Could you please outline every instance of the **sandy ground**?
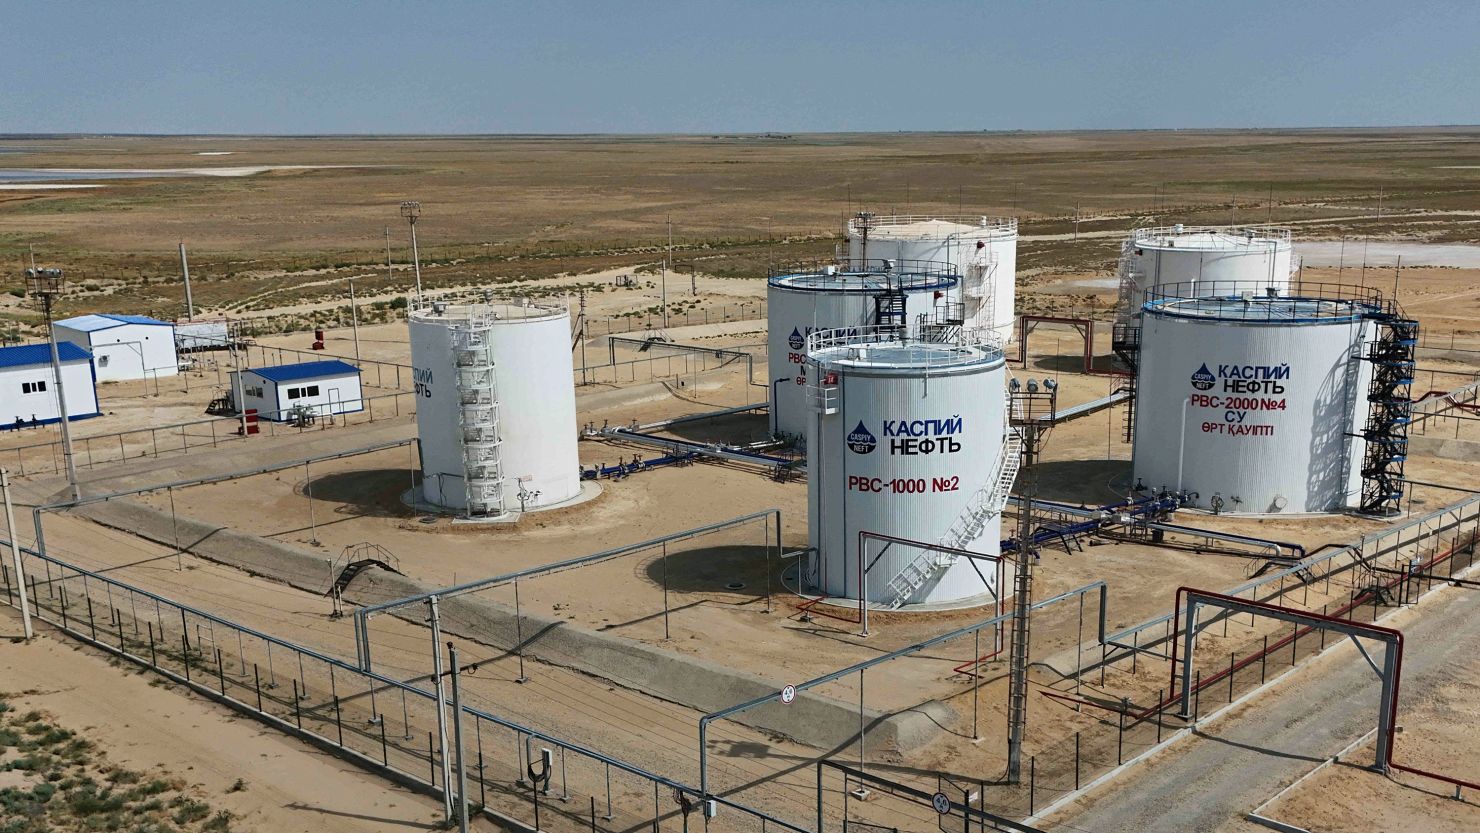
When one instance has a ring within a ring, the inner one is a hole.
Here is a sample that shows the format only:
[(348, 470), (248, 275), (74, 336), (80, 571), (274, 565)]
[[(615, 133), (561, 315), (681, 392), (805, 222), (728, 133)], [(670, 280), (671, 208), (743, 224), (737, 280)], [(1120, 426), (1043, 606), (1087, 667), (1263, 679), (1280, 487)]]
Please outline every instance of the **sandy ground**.
[[(1338, 830), (1361, 833), (1402, 829), (1427, 833), (1460, 833), (1480, 828), (1480, 796), (1462, 789), (1463, 801), (1455, 801), (1453, 785), (1394, 770), (1387, 777), (1368, 769), (1374, 753), (1371, 741), (1351, 752), (1343, 763), (1326, 768), (1262, 811), (1264, 815), (1313, 830)], [(1405, 685), (1399, 720), (1401, 729), (1394, 746), (1394, 760), (1398, 763), (1475, 782), (1480, 774), (1480, 737), (1473, 720), (1473, 696), (1480, 683), (1480, 664), (1455, 662), (1433, 672), (1422, 687)]]
[[(20, 633), (19, 616), (7, 606), (0, 611), (0, 677), (16, 708), (40, 708), (101, 746), (113, 762), (140, 770), (166, 770), (187, 779), (206, 795), (212, 805), (231, 811), (233, 830), (269, 833), (336, 831), (394, 831), (435, 829), (440, 823), (440, 801), (408, 791), (262, 725), (67, 640), (43, 625), (38, 638), (28, 644), (7, 641)], [(490, 831), (500, 829), (481, 819), (473, 827)], [(245, 780), (245, 790), (231, 790), (237, 779)]]

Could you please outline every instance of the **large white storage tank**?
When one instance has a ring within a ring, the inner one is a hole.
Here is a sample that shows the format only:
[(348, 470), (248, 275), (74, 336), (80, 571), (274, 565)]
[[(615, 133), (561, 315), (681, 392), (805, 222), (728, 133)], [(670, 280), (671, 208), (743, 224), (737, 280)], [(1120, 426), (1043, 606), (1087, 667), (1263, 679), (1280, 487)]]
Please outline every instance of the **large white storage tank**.
[(1381, 308), (1375, 299), (1259, 296), (1251, 292), (1217, 297), (1192, 297), (1193, 286), (1154, 290), (1142, 311), (1133, 467), (1134, 477), (1143, 487), (1196, 493), (1189, 505), (1217, 511), (1259, 514), (1328, 512), (1360, 504), (1365, 441), (1360, 437), (1368, 416), (1372, 364), (1362, 359), (1379, 326), (1370, 316)]
[(418, 396), (417, 416), (423, 473), (423, 500), (476, 517), (493, 517), (555, 506), (579, 497), (581, 486), (568, 311), (529, 305), (482, 304), (460, 305), (434, 304), (409, 314), (413, 377)]
[(890, 258), (947, 263), (962, 279), (962, 298), (967, 326), (979, 329), (990, 328), (1005, 342), (1013, 337), (1015, 322), (1015, 274), (1018, 231), (1016, 218), (980, 216), (904, 215), (877, 216), (862, 212), (848, 221), (847, 232), (850, 258)]
[[(989, 334), (975, 339), (969, 331), (948, 342), (922, 341), (875, 328), (822, 331), (808, 338), (809, 408), (808, 449), (809, 536), (815, 555), (809, 568), (811, 584), (828, 597), (866, 600), (879, 606), (985, 604), (998, 590), (992, 565), (943, 554), (930, 545), (964, 549), (990, 556), (999, 554), (1002, 510), (1018, 465), (1017, 444), (1008, 440), (1006, 362), (999, 342)], [(865, 531), (924, 543), (867, 546), (866, 581), (860, 581), (859, 553), (860, 533)]]
[(807, 423), (805, 408), (805, 341), (808, 334), (823, 329), (864, 327), (878, 324), (882, 306), (888, 306), (890, 292), (897, 293), (903, 305), (903, 320), (894, 321), (915, 332), (923, 323), (960, 317), (959, 278), (946, 264), (933, 262), (841, 259), (824, 263), (804, 264), (780, 269), (768, 282), (768, 361), (773, 432), (779, 436), (804, 437)]
[(1146, 290), (1165, 284), (1178, 284), (1195, 296), (1229, 294), (1247, 290), (1262, 293), (1269, 289), (1284, 293), (1296, 268), (1289, 229), (1266, 226), (1197, 227), (1180, 225), (1168, 227), (1135, 229), (1123, 245), (1120, 279), (1120, 302), (1123, 311), (1134, 313), (1146, 299)]

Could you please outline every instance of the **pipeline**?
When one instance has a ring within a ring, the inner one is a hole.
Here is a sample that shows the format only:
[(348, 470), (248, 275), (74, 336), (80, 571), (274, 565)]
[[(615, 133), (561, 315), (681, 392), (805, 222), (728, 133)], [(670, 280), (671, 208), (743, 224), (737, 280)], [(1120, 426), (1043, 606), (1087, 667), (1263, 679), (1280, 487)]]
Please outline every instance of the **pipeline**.
[(690, 451), (689, 453), (671, 454), (649, 460), (645, 460), (635, 454), (631, 461), (608, 466), (598, 465), (591, 468), (581, 468), (581, 480), (617, 479), (643, 471), (668, 465), (685, 464), (696, 461), (699, 455)]
[(744, 463), (767, 466), (771, 468), (782, 467), (791, 468), (798, 464), (798, 460), (751, 451), (742, 447), (669, 438), (659, 437), (626, 428), (607, 427), (591, 432), (595, 435), (663, 448), (673, 454), (689, 453)]
[[(1300, 544), (1251, 537), (1156, 521), (1141, 521), (1146, 528), (1176, 534), (1198, 536), (1213, 540), (1239, 544), (1252, 545), (1271, 550), (1274, 558), (1284, 559), (1289, 558), (1284, 552), (1289, 551), (1298, 553), (1300, 561), (1306, 557), (1306, 549)], [(1097, 508), (1093, 508), (1060, 502), (1034, 499), (1034, 503), (1047, 509), (1069, 515), (1098, 519), (1107, 511), (1112, 512), (1144, 504), (1148, 501), (1173, 498), (1149, 498), (1138, 501), (1126, 501)], [(1155, 512), (1141, 510), (1131, 515), (1140, 519)], [(1014, 504), (1019, 500), (1012, 497)]]
[[(1118, 525), (1164, 515), (1182, 506), (1181, 498), (1172, 495), (1134, 500), (1126, 500), (1092, 509), (1058, 502), (1034, 500), (1034, 504), (1066, 514), (1082, 516), (1086, 520), (1064, 526), (1041, 527), (1030, 536), (1031, 543), (1037, 545), (1056, 540), (1065, 540), (1098, 531), (1109, 525)], [(1000, 546), (1002, 553), (1017, 552), (1019, 545), (1018, 538), (1001, 540)], [(1020, 499), (1010, 498), (1014, 502), (1021, 506)]]

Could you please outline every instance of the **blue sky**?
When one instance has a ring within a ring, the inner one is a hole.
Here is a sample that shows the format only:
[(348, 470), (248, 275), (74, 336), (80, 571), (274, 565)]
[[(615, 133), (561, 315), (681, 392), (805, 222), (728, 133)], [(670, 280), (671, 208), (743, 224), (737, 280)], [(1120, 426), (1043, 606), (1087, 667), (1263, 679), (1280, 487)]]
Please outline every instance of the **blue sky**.
[(260, 0), (179, 3), (0, 0), (0, 132), (491, 133), (850, 131), (1245, 127), (1480, 123), (1480, 2), (1369, 1), (995, 2), (643, 2), (331, 2)]

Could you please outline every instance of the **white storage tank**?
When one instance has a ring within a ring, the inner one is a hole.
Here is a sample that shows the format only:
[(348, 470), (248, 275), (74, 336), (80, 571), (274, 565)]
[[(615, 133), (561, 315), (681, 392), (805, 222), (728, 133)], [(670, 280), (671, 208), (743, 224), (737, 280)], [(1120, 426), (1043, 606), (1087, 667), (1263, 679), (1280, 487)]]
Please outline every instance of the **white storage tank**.
[(1371, 316), (1380, 311), (1380, 299), (1353, 292), (1346, 297), (1320, 297), (1302, 286), (1300, 296), (1278, 297), (1249, 293), (1199, 298), (1191, 285), (1167, 285), (1151, 293), (1142, 311), (1140, 362), (1135, 409), (1134, 477), (1143, 487), (1196, 493), (1189, 505), (1221, 512), (1261, 514), (1330, 512), (1360, 504), (1365, 441), (1360, 436), (1368, 419), (1372, 364), (1363, 359), (1379, 328)]
[(1289, 229), (1265, 226), (1198, 227), (1179, 225), (1168, 227), (1135, 229), (1123, 245), (1120, 278), (1120, 303), (1122, 311), (1134, 313), (1145, 301), (1147, 289), (1165, 284), (1182, 284), (1194, 296), (1230, 294), (1245, 290), (1262, 293), (1271, 288), (1284, 294), (1296, 267)]
[(476, 517), (494, 517), (556, 506), (579, 496), (581, 489), (569, 313), (563, 309), (511, 304), (436, 305), (411, 312), (409, 319), (414, 384), (418, 395), (417, 419), (421, 450), (424, 501)]
[(946, 264), (932, 262), (841, 259), (782, 268), (768, 280), (768, 355), (772, 429), (777, 436), (800, 438), (806, 431), (804, 384), (805, 341), (809, 333), (823, 329), (864, 327), (878, 324), (895, 297), (903, 306), (903, 315), (888, 320), (917, 332), (922, 323), (960, 319), (959, 278)]
[[(993, 564), (944, 554), (931, 545), (958, 548), (996, 557), (1001, 541), (1001, 513), (1018, 466), (1017, 443), (1008, 441), (1006, 361), (999, 342), (989, 333), (961, 332), (948, 341), (923, 341), (876, 328), (821, 331), (808, 338), (808, 481), (810, 542), (816, 554), (808, 569), (810, 584), (829, 598), (865, 599), (880, 607), (988, 603), (998, 591)], [(860, 581), (859, 546), (862, 531), (922, 542), (925, 546), (869, 544), (865, 581)]]
[(990, 328), (1006, 343), (1013, 337), (1015, 321), (1015, 274), (1018, 231), (1016, 218), (980, 216), (906, 215), (879, 216), (862, 213), (848, 220), (847, 232), (850, 258), (890, 258), (947, 263), (962, 279), (962, 298), (967, 326), (979, 329)]

